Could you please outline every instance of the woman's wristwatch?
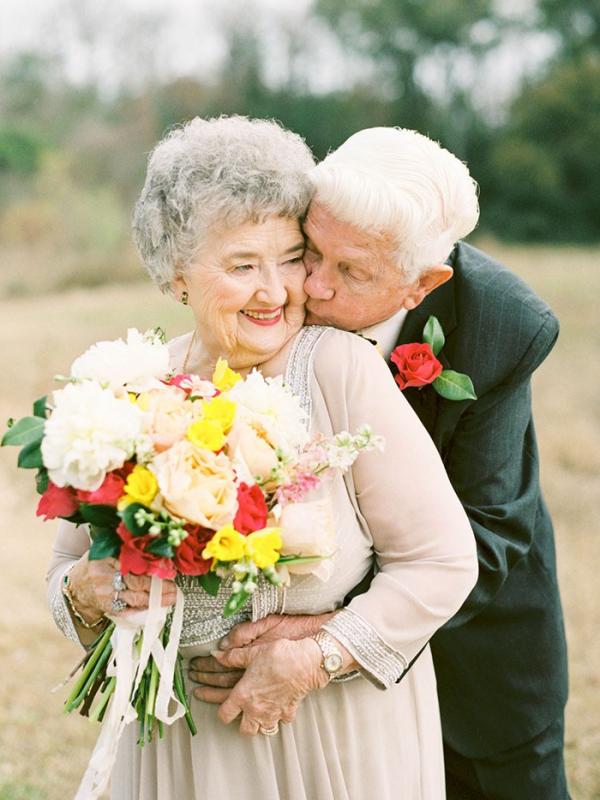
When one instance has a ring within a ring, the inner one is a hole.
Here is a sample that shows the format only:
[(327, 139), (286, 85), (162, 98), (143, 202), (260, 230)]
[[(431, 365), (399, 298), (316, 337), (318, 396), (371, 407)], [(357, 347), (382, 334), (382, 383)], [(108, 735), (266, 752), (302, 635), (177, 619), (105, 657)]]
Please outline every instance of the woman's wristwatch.
[(316, 641), (320, 648), (323, 656), (321, 666), (328, 675), (330, 680), (338, 675), (343, 665), (343, 657), (338, 644), (334, 637), (324, 630), (321, 630), (311, 637)]

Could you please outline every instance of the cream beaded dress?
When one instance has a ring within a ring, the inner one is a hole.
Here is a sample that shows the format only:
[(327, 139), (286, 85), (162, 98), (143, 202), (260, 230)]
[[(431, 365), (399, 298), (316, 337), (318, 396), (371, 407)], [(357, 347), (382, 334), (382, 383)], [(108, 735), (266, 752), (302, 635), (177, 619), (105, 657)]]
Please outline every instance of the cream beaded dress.
[[(252, 607), (225, 621), (222, 617), (225, 592), (213, 598), (183, 579), (186, 602), (182, 646), (185, 657), (209, 653), (235, 623), (251, 617), (258, 619), (270, 613), (317, 614), (341, 607), (348, 592), (361, 581), (375, 559), (378, 571), (368, 592), (355, 598), (325, 627), (353, 654), (361, 669), (354, 676), (311, 693), (302, 703), (293, 724), (281, 724), (278, 736), (241, 737), (237, 721), (225, 727), (217, 718), (217, 707), (191, 699), (199, 734), (192, 738), (183, 720), (166, 729), (164, 738), (142, 748), (136, 747), (137, 725), (131, 724), (123, 736), (111, 784), (113, 800), (377, 800), (438, 800), (444, 797), (443, 754), (434, 670), (428, 646), (399, 684), (395, 682), (438, 627), (456, 612), (477, 580), (476, 548), (470, 526), (430, 439), (398, 389), (383, 359), (372, 345), (354, 335), (330, 328), (308, 327), (297, 334), (284, 378), (308, 412), (312, 431), (328, 435), (369, 423), (386, 441), (385, 451), (360, 455), (350, 472), (330, 485), (336, 522), (337, 546), (332, 577), (326, 583), (313, 576), (294, 576), (287, 590), (262, 584), (252, 598)], [(64, 522), (58, 534), (49, 573), (49, 599), (57, 624), (70, 639), (78, 640), (60, 590), (62, 575), (89, 547), (86, 533)]]

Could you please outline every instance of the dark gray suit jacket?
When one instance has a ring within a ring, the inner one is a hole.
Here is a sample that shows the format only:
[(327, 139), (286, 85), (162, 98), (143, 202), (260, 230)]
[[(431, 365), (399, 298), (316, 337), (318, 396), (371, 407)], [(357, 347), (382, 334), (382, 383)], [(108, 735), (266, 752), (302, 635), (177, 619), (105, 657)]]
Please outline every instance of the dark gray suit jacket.
[(428, 296), (418, 308), (408, 314), (398, 344), (422, 340), (422, 330), (430, 314), (439, 317), (447, 342), (438, 357), (446, 366), (472, 377), (478, 400), (453, 402), (441, 398), (431, 387), (403, 392), (432, 437), (442, 457), (452, 483), (467, 512), (477, 540), (480, 574), (477, 585), (456, 616), (434, 636), (431, 644), (437, 676), (444, 737), (451, 747), (469, 758), (484, 757), (529, 740), (562, 714), (567, 695), (566, 644), (557, 582), (553, 528), (540, 488), (538, 454), (531, 407), (531, 375), (547, 356), (556, 341), (559, 325), (550, 308), (519, 278), (475, 248), (459, 242), (449, 261), (455, 270), (454, 278)]

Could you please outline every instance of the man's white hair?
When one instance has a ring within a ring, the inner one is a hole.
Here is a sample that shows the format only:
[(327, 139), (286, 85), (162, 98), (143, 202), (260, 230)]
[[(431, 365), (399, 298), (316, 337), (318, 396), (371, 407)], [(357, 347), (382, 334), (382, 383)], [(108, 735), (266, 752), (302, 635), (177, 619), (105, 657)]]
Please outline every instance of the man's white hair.
[(416, 131), (389, 127), (364, 129), (352, 136), (311, 171), (311, 178), (316, 190), (315, 200), (325, 206), (337, 218), (364, 230), (393, 237), (398, 265), (412, 281), (426, 268), (443, 263), (449, 255), (455, 243), (474, 229), (479, 217), (477, 186), (464, 163), (437, 143)]

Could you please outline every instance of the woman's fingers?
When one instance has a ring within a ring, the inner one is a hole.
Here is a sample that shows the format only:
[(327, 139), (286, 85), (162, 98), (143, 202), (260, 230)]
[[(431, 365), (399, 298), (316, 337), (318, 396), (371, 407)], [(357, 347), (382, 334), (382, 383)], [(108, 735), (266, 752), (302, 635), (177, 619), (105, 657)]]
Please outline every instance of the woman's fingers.
[(253, 736), (258, 735), (260, 726), (257, 721), (248, 717), (244, 714), (241, 721), (239, 730), (241, 735), (248, 736)]
[(241, 707), (237, 701), (232, 692), (221, 705), (217, 713), (219, 717), (224, 724), (228, 724), (237, 718), (242, 711)]
[(118, 592), (118, 599), (124, 601), (130, 608), (141, 609), (148, 607), (149, 599), (149, 593), (142, 591), (134, 591), (129, 589)]

